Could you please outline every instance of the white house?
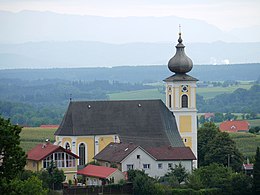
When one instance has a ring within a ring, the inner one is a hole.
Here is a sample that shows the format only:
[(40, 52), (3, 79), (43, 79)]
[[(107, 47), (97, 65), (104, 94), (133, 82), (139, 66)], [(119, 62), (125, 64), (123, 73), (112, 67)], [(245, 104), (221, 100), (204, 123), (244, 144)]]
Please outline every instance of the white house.
[(163, 176), (173, 168), (180, 163), (183, 165), (188, 172), (192, 171), (193, 164), (193, 160), (197, 160), (189, 147), (175, 147), (167, 146), (148, 148), (144, 149), (144, 148), (138, 145), (131, 143), (111, 143), (93, 158), (102, 165), (107, 166), (115, 165), (123, 172), (127, 171), (131, 169), (144, 170), (149, 176), (154, 177), (159, 177)]

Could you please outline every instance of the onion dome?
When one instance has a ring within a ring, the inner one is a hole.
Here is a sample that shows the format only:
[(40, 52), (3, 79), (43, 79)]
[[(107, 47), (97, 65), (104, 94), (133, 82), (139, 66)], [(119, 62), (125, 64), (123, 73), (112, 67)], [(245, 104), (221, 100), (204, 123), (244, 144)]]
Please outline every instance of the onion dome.
[(174, 56), (169, 60), (168, 65), (169, 70), (177, 74), (184, 74), (190, 71), (191, 71), (192, 67), (193, 67), (193, 63), (191, 59), (185, 54), (184, 49), (185, 47), (182, 42), (181, 33), (179, 33), (179, 37), (178, 42), (179, 42), (176, 47), (176, 52)]

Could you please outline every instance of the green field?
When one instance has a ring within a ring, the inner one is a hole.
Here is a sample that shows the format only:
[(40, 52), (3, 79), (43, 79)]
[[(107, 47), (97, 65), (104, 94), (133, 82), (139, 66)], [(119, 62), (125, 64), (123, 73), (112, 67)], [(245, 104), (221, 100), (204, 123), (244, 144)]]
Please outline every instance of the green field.
[(21, 146), (26, 152), (31, 149), (35, 146), (40, 143), (44, 143), (46, 139), (48, 139), (53, 143), (55, 139), (54, 136), (54, 132), (57, 130), (55, 129), (40, 128), (38, 127), (31, 128), (26, 127), (24, 128), (23, 128), (20, 134), (21, 142)]
[[(160, 99), (163, 101), (165, 101), (165, 94), (160, 93), (160, 92), (157, 88), (155, 89), (151, 89), (139, 90), (135, 91), (123, 92), (108, 94), (110, 100), (127, 100), (146, 99)], [(248, 83), (244, 83), (236, 86), (225, 87), (215, 87), (201, 88), (197, 88), (197, 93), (202, 96), (206, 99), (214, 98), (217, 94), (218, 95), (226, 93), (231, 93), (237, 89), (240, 88), (248, 89), (251, 88), (252, 84)], [(157, 82), (156, 85), (156, 86), (160, 87)], [(161, 86), (163, 85), (162, 83)]]
[(240, 133), (231, 133), (229, 134), (233, 141), (234, 140), (235, 142), (237, 147), (242, 154), (247, 157), (253, 156), (255, 155), (257, 146), (260, 147), (260, 135), (255, 135), (255, 134), (239, 132)]
[(247, 90), (251, 88), (252, 84), (244, 83), (246, 84), (241, 84), (237, 86), (223, 87), (215, 87), (201, 88), (197, 88), (197, 93), (202, 96), (205, 98), (203, 99), (208, 99), (213, 98), (218, 95), (226, 93), (231, 93), (237, 89), (240, 88), (247, 89)]

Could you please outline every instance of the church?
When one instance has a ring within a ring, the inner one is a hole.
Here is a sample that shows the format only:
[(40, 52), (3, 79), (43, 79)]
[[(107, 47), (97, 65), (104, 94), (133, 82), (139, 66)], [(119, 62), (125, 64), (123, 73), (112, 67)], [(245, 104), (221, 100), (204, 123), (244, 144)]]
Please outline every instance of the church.
[[(56, 144), (68, 149), (73, 153), (79, 156), (78, 165), (83, 168), (86, 163), (93, 161), (93, 157), (96, 155), (112, 142), (117, 143), (133, 143), (144, 148), (154, 147), (169, 146), (174, 148), (181, 147), (189, 147), (197, 158), (197, 120), (196, 97), (196, 85), (197, 79), (187, 74), (192, 69), (193, 65), (192, 61), (184, 52), (184, 46), (182, 42), (181, 33), (179, 33), (179, 37), (175, 55), (169, 60), (168, 65), (169, 70), (175, 74), (163, 80), (166, 84), (166, 105), (160, 100), (132, 100), (110, 101), (71, 101), (60, 125), (55, 134)], [(197, 168), (197, 161), (193, 160), (193, 167)]]

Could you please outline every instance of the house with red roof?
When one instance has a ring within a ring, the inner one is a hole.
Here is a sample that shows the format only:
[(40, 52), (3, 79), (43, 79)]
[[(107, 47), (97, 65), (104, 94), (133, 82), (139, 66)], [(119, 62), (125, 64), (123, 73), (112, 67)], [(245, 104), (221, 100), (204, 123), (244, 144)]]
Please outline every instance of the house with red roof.
[(93, 158), (96, 160), (103, 166), (110, 167), (112, 165), (116, 165), (121, 172), (125, 172), (132, 169), (143, 170), (151, 177), (159, 177), (163, 176), (173, 168), (180, 163), (183, 165), (188, 172), (191, 172), (193, 168), (193, 160), (197, 160), (195, 156), (189, 147), (174, 147), (170, 146), (150, 147), (144, 148), (138, 145), (131, 143), (111, 143), (102, 150)]
[(49, 166), (51, 162), (55, 163), (56, 167), (63, 170), (65, 175), (66, 175), (66, 180), (73, 180), (74, 176), (76, 176), (77, 168), (77, 162), (76, 162), (79, 157), (75, 154), (68, 150), (60, 146), (51, 144), (47, 141), (46, 143), (40, 144), (39, 144), (29, 151), (28, 150), (27, 157), (27, 165), (26, 163), (25, 169), (30, 170), (35, 172), (40, 170), (45, 169)]
[(245, 120), (234, 120), (230, 121), (225, 121), (221, 123), (219, 127), (220, 131), (231, 132), (244, 132), (249, 131), (249, 126), (250, 126), (248, 122)]
[(87, 165), (85, 168), (78, 171), (77, 172), (78, 175), (83, 175), (86, 183), (88, 185), (103, 185), (111, 183), (113, 183), (117, 184), (120, 180), (125, 179), (125, 175), (119, 170), (117, 168), (113, 168), (109, 167), (92, 165)]

